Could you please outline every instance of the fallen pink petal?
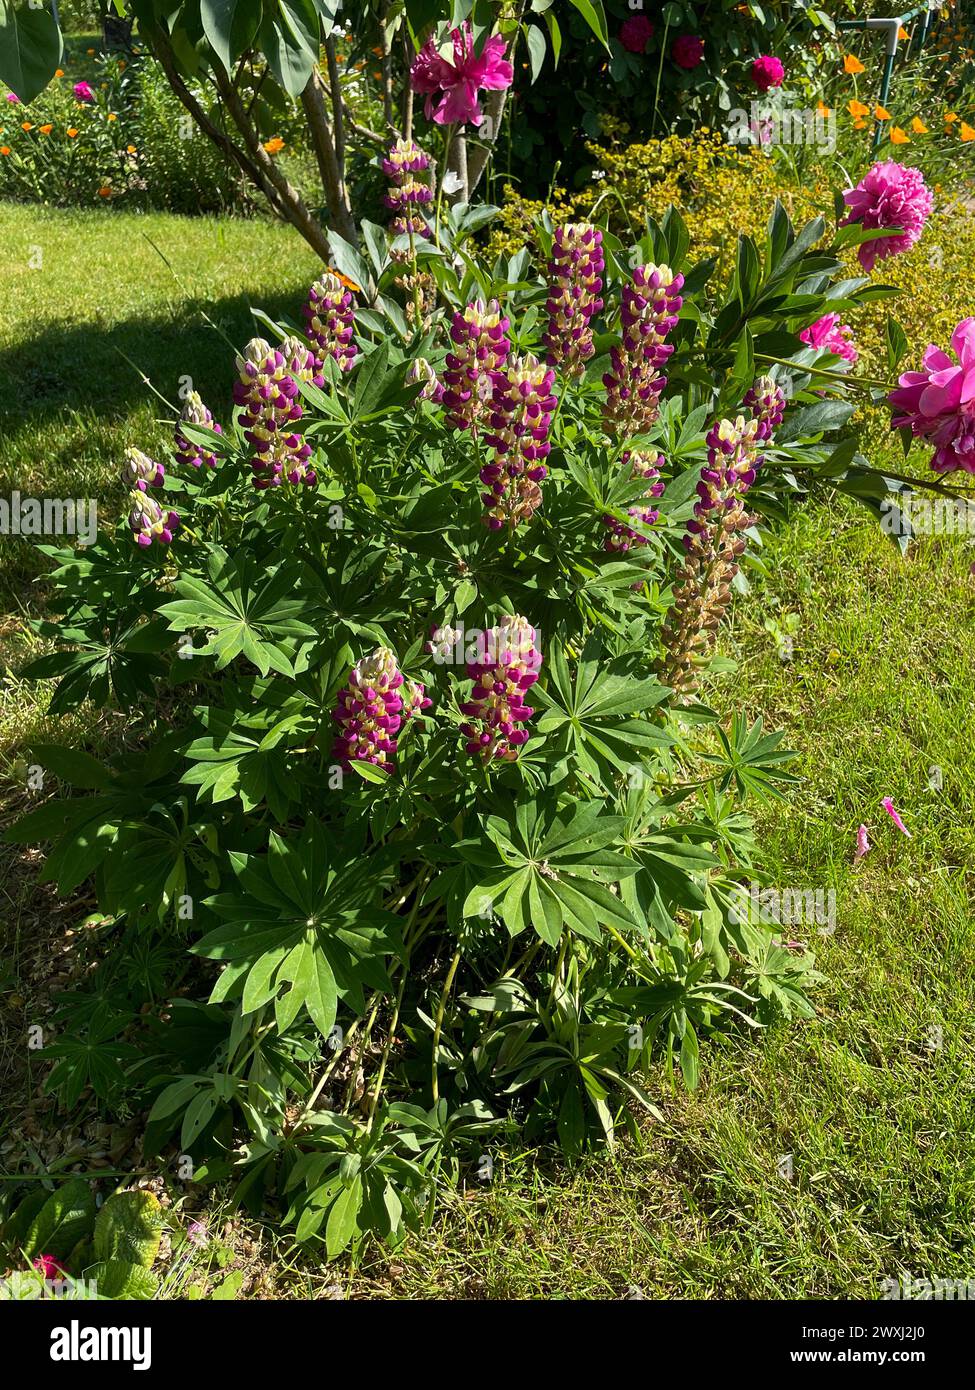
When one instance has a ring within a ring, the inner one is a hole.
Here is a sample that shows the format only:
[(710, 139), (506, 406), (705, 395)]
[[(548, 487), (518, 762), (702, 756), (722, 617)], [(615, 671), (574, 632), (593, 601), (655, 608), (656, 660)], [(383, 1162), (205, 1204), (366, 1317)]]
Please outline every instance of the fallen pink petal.
[(884, 797), (881, 803), (884, 809), (897, 827), (903, 834), (909, 838), (911, 837), (911, 832), (907, 829), (889, 797)]
[(854, 863), (862, 858), (868, 853), (872, 846), (869, 840), (866, 826), (862, 824), (858, 827), (857, 834), (856, 850), (854, 857)]

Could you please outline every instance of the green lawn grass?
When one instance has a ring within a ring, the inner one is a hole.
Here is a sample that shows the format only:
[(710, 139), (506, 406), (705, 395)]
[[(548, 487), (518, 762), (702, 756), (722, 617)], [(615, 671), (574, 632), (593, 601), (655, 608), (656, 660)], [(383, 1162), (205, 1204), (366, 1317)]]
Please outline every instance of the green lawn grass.
[[(699, 1093), (676, 1091), (661, 1068), (647, 1080), (666, 1118), (646, 1128), (644, 1149), (590, 1157), (572, 1174), (535, 1155), (498, 1156), (494, 1182), (453, 1196), (432, 1230), (393, 1255), (371, 1249), (354, 1274), (293, 1254), (287, 1238), (233, 1219), (212, 1283), (228, 1268), (244, 1271), (239, 1296), (328, 1296), (336, 1283), (351, 1296), (480, 1298), (683, 1297), (749, 1298), (878, 1297), (883, 1279), (900, 1275), (975, 1277), (975, 1166), (971, 1154), (975, 949), (971, 895), (975, 842), (975, 579), (968, 573), (975, 554), (960, 537), (919, 541), (904, 558), (850, 502), (826, 500), (808, 505), (767, 540), (750, 599), (736, 606), (723, 647), (739, 664), (708, 693), (719, 709), (734, 705), (784, 731), (802, 781), (786, 804), (767, 810), (761, 828), (765, 862), (776, 885), (834, 889), (838, 916), (833, 936), (799, 928), (823, 975), (816, 1018), (707, 1050)], [(9, 276), (0, 309), (0, 387), (13, 413), (0, 437), (0, 496), (13, 487), (61, 496), (97, 494), (113, 517), (124, 496), (114, 477), (126, 443), (150, 446), (170, 431), (139, 370), (170, 400), (187, 373), (219, 414), (233, 380), (230, 349), (200, 317), (204, 309), (236, 343), (252, 334), (247, 303), (295, 316), (315, 262), (293, 233), (261, 223), (51, 212), (1, 207), (0, 228)], [(0, 869), (0, 909), (10, 965), (0, 1015), (16, 1031), (7, 999), (31, 950), (31, 922), (57, 904), (36, 892), (21, 863)], [(0, 658), (14, 666), (30, 645), (24, 623), (37, 564), (24, 543), (0, 539)], [(0, 772), (45, 729), (44, 693), (23, 687), (8, 668), (1, 685)], [(765, 619), (784, 624), (797, 614), (792, 660), (782, 662)], [(880, 806), (890, 795), (912, 833), (903, 838)], [(854, 866), (855, 834), (862, 821), (874, 848)], [(79, 717), (67, 732), (90, 743), (94, 729)], [(43, 269), (28, 269), (32, 246), (43, 247)], [(180, 278), (178, 284), (145, 237), (162, 249)]]

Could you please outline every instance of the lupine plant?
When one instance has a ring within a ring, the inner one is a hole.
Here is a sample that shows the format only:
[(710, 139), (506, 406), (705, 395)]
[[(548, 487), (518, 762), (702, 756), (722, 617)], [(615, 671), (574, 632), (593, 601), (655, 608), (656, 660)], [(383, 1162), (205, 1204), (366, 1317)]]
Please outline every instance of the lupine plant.
[(712, 288), (713, 263), (688, 264), (688, 231), (672, 213), (630, 247), (598, 225), (539, 226), (536, 264), (528, 248), (489, 266), (475, 244), (493, 209), (436, 207), (405, 193), (425, 169), (421, 152), (397, 143), (389, 153), (394, 227), (365, 226), (363, 252), (345, 241), (290, 323), (257, 314), (259, 336), (226, 347), (227, 393), (220, 401), (190, 397), (174, 427), (173, 458), (151, 461), (133, 445), (123, 464), (131, 510), (88, 550), (54, 550), (54, 614), (39, 630), (58, 644), (28, 674), (54, 679), (53, 716), (90, 701), (126, 711), (125, 746), (106, 761), (50, 744), (33, 749), (34, 761), (65, 785), (10, 832), (16, 841), (49, 843), (45, 874), (67, 896), (90, 881), (98, 908), (84, 941), (93, 958), (86, 985), (59, 1004), (48, 1083), (65, 1104), (147, 1112), (146, 1153), (192, 1156), (196, 1179), (233, 1177), (242, 1201), (286, 1215), (301, 1240), (322, 1239), (331, 1257), (373, 1232), (393, 1243), (432, 1212), (438, 1194), (463, 1177), (486, 1181), (492, 1153), (513, 1137), (574, 1156), (653, 1115), (676, 1076), (697, 1085), (702, 1041), (810, 1012), (811, 950), (735, 913), (741, 887), (762, 879), (748, 806), (785, 793), (789, 754), (748, 710), (731, 709), (710, 668), (723, 617), (766, 525), (813, 479), (827, 480), (878, 510), (891, 484), (834, 433), (850, 418), (855, 381), (843, 356), (799, 338), (810, 322), (887, 293), (864, 278), (840, 280), (839, 250), (879, 234), (851, 224), (828, 236), (822, 218), (796, 232), (776, 205), (764, 248), (743, 237), (730, 284)]

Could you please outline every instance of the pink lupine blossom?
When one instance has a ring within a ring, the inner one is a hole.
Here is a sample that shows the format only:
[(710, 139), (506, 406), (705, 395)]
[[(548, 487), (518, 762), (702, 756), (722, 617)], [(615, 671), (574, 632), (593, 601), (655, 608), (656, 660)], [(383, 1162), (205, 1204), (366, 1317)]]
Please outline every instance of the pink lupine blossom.
[(485, 42), (480, 54), (475, 54), (473, 32), (469, 20), (452, 31), (453, 61), (448, 61), (439, 54), (432, 38), (418, 52), (411, 68), (411, 81), (414, 91), (426, 96), (425, 116), (440, 125), (468, 124), (480, 127), (483, 117), (477, 101), (480, 90), (504, 90), (512, 84), (514, 73), (512, 65), (505, 59), (506, 43), (501, 35), (490, 36)]
[(548, 264), (549, 287), (547, 305), (548, 322), (544, 338), (550, 365), (558, 366), (568, 376), (581, 375), (594, 351), (591, 320), (602, 311), (602, 274), (605, 266), (601, 231), (589, 223), (562, 225), (554, 230), (551, 257)]
[(494, 760), (513, 761), (530, 736), (528, 730), (518, 727), (534, 715), (534, 709), (524, 704), (524, 694), (538, 678), (542, 658), (537, 646), (537, 634), (525, 618), (517, 615), (504, 617), (499, 624), (482, 635), (478, 659), (467, 664), (467, 675), (474, 683), (468, 699), (460, 709), (470, 719), (460, 727), (467, 739), (467, 751), (486, 763)]
[(951, 344), (956, 360), (931, 343), (922, 357), (922, 370), (904, 373), (899, 378), (899, 388), (890, 393), (888, 400), (897, 412), (892, 419), (893, 428), (909, 427), (915, 437), (926, 439), (936, 447), (930, 466), (937, 473), (960, 471), (975, 473), (975, 316), (961, 321), (952, 333)]
[(849, 325), (839, 323), (839, 314), (831, 313), (822, 317), (801, 331), (798, 335), (801, 341), (815, 348), (823, 349), (851, 363), (858, 361), (858, 351), (852, 340), (852, 330)]
[(174, 444), (178, 463), (198, 469), (202, 467), (215, 468), (216, 462), (215, 455), (203, 446), (193, 443), (182, 432), (180, 426), (183, 422), (212, 429), (217, 433), (223, 433), (220, 424), (214, 421), (213, 416), (196, 391), (191, 391), (187, 397), (174, 433)]
[(867, 229), (900, 228), (900, 234), (866, 241), (858, 247), (858, 257), (863, 268), (869, 273), (877, 261), (909, 250), (919, 240), (933, 205), (933, 198), (919, 170), (891, 160), (876, 163), (857, 186), (842, 195), (851, 212), (839, 225), (858, 223)]
[(621, 314), (622, 343), (611, 350), (611, 370), (602, 377), (608, 393), (603, 415), (607, 428), (619, 438), (627, 439), (648, 431), (659, 415), (659, 397), (667, 382), (661, 371), (674, 349), (664, 340), (677, 323), (682, 301), (683, 276), (675, 273), (666, 265), (647, 264), (636, 269), (631, 283), (624, 286)]
[(555, 375), (554, 370), (539, 363), (533, 355), (515, 359), (504, 371), (495, 374), (491, 413), (488, 420), (491, 432), (484, 435), (485, 441), (495, 448), (495, 459), (481, 469), (480, 478), (486, 489), (481, 498), (486, 509), (483, 520), (490, 529), (515, 528), (520, 522), (529, 520), (541, 503), (540, 483), (548, 473), (544, 462), (549, 452), (548, 433), (557, 401), (552, 391)]
[(495, 299), (486, 304), (478, 300), (455, 313), (450, 331), (453, 350), (447, 353), (445, 359), (443, 404), (446, 409), (446, 421), (451, 428), (476, 432), (481, 421), (491, 412), (494, 392), (494, 375), (505, 367), (510, 349), (510, 341), (507, 336), (509, 321)]
[(303, 308), (305, 323), (305, 336), (314, 350), (318, 364), (322, 365), (327, 357), (333, 358), (343, 372), (351, 370), (355, 363), (358, 351), (354, 341), (354, 316), (352, 292), (332, 272), (326, 272), (311, 286), (308, 299)]

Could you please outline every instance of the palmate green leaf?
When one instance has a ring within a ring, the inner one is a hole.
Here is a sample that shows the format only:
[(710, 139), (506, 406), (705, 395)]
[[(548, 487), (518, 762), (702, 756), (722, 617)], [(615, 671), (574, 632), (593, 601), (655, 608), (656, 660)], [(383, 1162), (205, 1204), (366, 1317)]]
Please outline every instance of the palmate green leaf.
[(721, 765), (726, 769), (719, 784), (721, 790), (727, 790), (733, 783), (742, 795), (752, 794), (760, 801), (783, 798), (779, 785), (793, 785), (799, 780), (784, 771), (782, 765), (795, 759), (796, 753), (778, 748), (784, 735), (781, 731), (765, 734), (761, 715), (750, 727), (744, 718), (736, 712), (733, 717), (731, 731), (727, 732), (717, 727), (725, 755), (704, 754), (707, 761)]
[(397, 917), (374, 904), (381, 877), (375, 868), (367, 872), (354, 844), (338, 848), (320, 824), (310, 820), (300, 835), (286, 839), (272, 832), (266, 856), (243, 857), (237, 868), (237, 888), (207, 900), (206, 905), (225, 923), (209, 933), (192, 949), (209, 959), (228, 963), (235, 975), (228, 986), (220, 976), (211, 997), (216, 1000), (240, 993), (245, 1014), (274, 1003), (278, 1031), (285, 1031), (304, 1008), (320, 1032), (327, 1035), (333, 1025), (340, 996), (360, 1011), (364, 1006), (363, 986), (384, 990), (390, 986), (384, 959), (401, 951)]
[(485, 865), (484, 845), (471, 852), (460, 843), (456, 850), (481, 866), (477, 882), (467, 895), (463, 910), (465, 916), (483, 916), (496, 909), (512, 937), (531, 926), (546, 944), (556, 945), (565, 926), (597, 942), (606, 923), (619, 930), (639, 930), (639, 925), (610, 886), (640, 871), (635, 861), (608, 847), (618, 840), (625, 823), (621, 817), (608, 815), (599, 801), (559, 813), (553, 800), (519, 804), (509, 817), (491, 816), (483, 826), (496, 852), (495, 865)]
[(215, 655), (217, 670), (223, 669), (236, 657), (243, 654), (264, 676), (272, 669), (286, 676), (294, 676), (292, 664), (281, 648), (282, 640), (317, 637), (317, 630), (299, 616), (307, 611), (307, 604), (293, 597), (296, 575), (287, 564), (260, 573), (236, 562), (220, 547), (212, 544), (208, 550), (209, 582), (191, 575), (182, 575), (174, 587), (181, 598), (162, 606), (159, 614), (169, 619), (170, 630), (183, 631), (201, 627), (213, 633), (206, 645), (196, 650), (198, 655)]

